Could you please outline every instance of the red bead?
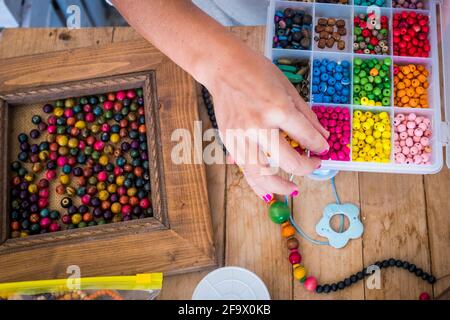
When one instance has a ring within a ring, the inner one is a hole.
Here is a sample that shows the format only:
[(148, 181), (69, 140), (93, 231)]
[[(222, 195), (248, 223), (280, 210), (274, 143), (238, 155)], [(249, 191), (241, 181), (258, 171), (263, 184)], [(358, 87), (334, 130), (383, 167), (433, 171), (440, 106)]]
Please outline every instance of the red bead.
[(108, 101), (108, 100), (103, 103), (103, 108), (106, 110), (112, 110), (113, 108), (113, 103), (112, 101)]
[(58, 223), (56, 222), (52, 223), (49, 227), (49, 231), (52, 232), (56, 232), (60, 230), (60, 227)]
[(419, 297), (419, 300), (429, 300), (431, 299), (430, 295), (426, 292), (422, 292)]
[(297, 250), (292, 250), (289, 256), (289, 260), (291, 264), (300, 264), (302, 259), (301, 255), (300, 254)]
[(62, 223), (66, 224), (67, 225), (71, 223), (71, 217), (68, 215), (64, 215), (61, 219)]
[(42, 198), (48, 198), (49, 196), (49, 190), (47, 189), (41, 189), (39, 192), (39, 197)]
[(46, 173), (46, 178), (51, 181), (52, 180), (54, 180), (56, 178), (57, 174), (55, 170), (48, 170)]
[(101, 171), (103, 172), (99, 172), (97, 176), (97, 179), (101, 182), (105, 182), (107, 180), (108, 176), (107, 172), (105, 171)]
[(116, 96), (117, 100), (123, 101), (126, 97), (126, 93), (124, 91), (121, 91), (117, 92)]
[(40, 220), (40, 225), (42, 229), (47, 229), (51, 224), (52, 223), (50, 218), (46, 217)]
[(142, 209), (147, 209), (149, 208), (151, 204), (149, 200), (150, 199), (145, 198), (143, 199), (141, 199), (139, 205)]

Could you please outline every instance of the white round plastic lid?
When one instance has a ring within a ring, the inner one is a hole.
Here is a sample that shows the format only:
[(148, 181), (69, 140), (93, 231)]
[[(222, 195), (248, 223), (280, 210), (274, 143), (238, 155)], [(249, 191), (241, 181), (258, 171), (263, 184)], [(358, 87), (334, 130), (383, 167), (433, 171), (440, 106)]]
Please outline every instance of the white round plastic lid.
[(192, 297), (193, 300), (270, 300), (270, 295), (264, 283), (256, 274), (246, 269), (238, 267), (224, 267), (213, 271), (203, 278), (197, 286)]

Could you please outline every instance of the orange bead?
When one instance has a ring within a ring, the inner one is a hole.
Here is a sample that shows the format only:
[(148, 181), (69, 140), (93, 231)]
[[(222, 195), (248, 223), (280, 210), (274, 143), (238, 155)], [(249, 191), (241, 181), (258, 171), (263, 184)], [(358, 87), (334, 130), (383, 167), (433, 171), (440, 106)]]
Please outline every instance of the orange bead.
[(378, 69), (376, 68), (374, 68), (370, 70), (370, 75), (373, 76), (377, 76), (379, 73)]
[(289, 238), (295, 235), (295, 228), (293, 226), (289, 225), (282, 227), (281, 233), (284, 238)]

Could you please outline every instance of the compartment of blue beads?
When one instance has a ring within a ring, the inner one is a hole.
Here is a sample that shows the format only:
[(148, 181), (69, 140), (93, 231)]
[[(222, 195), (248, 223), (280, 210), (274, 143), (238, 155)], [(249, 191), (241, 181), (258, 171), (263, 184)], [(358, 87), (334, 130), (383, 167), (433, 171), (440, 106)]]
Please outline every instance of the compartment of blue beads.
[(317, 103), (349, 104), (351, 99), (351, 64), (350, 60), (345, 60), (321, 58), (315, 58), (313, 61), (312, 88), (312, 102)]

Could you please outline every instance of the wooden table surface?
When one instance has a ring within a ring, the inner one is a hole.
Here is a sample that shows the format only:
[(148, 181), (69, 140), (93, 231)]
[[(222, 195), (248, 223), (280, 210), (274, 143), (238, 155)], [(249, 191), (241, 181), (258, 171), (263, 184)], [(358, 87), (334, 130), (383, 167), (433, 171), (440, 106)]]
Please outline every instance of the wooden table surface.
[[(343, 250), (314, 245), (302, 240), (300, 245), (305, 267), (323, 283), (340, 280), (362, 269), (364, 265), (392, 257), (407, 260), (434, 274), (438, 278), (445, 277), (432, 286), (407, 272), (394, 269), (382, 270), (381, 289), (368, 289), (362, 281), (343, 291), (326, 295), (308, 294), (300, 283), (293, 281), (285, 243), (281, 238), (279, 228), (268, 220), (266, 205), (254, 195), (236, 166), (213, 165), (206, 167), (210, 202), (214, 227), (216, 248), (220, 265), (239, 266), (250, 269), (260, 276), (267, 286), (273, 299), (417, 299), (421, 292), (426, 291), (437, 298), (450, 284), (450, 259), (449, 251), (450, 237), (450, 171), (446, 167), (440, 174), (428, 176), (340, 172), (336, 179), (337, 187), (343, 202), (352, 202), (360, 207), (365, 230), (361, 239), (351, 241)], [(4, 30), (0, 37), (0, 58), (5, 58), (132, 40), (140, 37), (131, 28), (111, 28), (80, 29), (78, 30), (52, 29), (16, 29)], [(334, 198), (328, 183), (316, 182), (303, 178), (297, 178), (301, 195), (292, 203), (296, 219), (309, 235), (315, 235), (314, 229), (322, 213), (322, 208)], [(160, 299), (189, 299), (196, 285), (210, 270), (166, 277)], [(264, 40), (264, 27), (238, 27), (229, 29), (256, 49), (262, 51)], [(210, 125), (203, 107), (199, 105), (205, 129)]]

